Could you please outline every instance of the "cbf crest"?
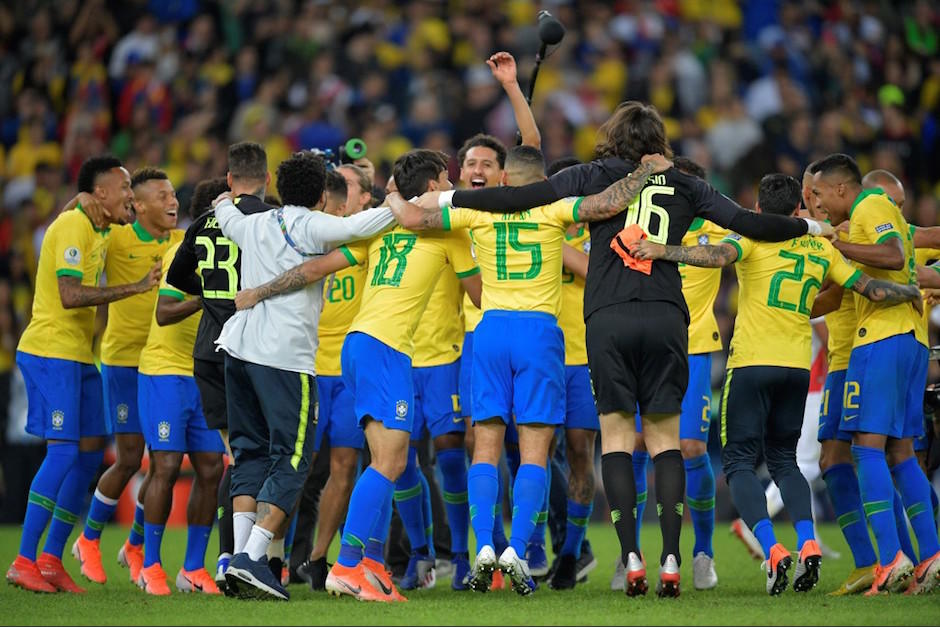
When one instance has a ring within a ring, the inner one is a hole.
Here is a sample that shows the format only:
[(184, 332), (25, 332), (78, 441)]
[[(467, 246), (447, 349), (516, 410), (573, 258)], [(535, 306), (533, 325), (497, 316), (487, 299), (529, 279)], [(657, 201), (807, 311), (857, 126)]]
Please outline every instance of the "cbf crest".
[(126, 424), (127, 422), (129, 410), (127, 404), (122, 403), (117, 406), (117, 422), (120, 424)]
[(709, 244), (709, 240), (708, 235), (704, 234), (700, 234), (702, 235), (699, 235), (697, 241), (698, 241), (698, 245), (707, 245)]
[(61, 430), (64, 424), (64, 412), (60, 410), (56, 410), (52, 412), (51, 420), (53, 429), (56, 430)]
[(408, 412), (408, 405), (407, 401), (403, 400), (399, 400), (396, 404), (396, 420), (405, 420)]
[(158, 425), (158, 436), (159, 440), (164, 442), (168, 441), (170, 433), (170, 423), (166, 421), (161, 421)]

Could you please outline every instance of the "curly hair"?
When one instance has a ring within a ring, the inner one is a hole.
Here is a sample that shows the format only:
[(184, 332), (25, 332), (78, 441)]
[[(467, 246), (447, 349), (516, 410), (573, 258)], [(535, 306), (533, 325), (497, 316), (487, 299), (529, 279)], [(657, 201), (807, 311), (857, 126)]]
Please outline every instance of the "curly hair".
[(507, 149), (501, 141), (492, 135), (479, 133), (466, 140), (459, 150), (457, 157), (458, 165), (462, 168), (467, 154), (470, 149), (474, 147), (480, 146), (492, 149), (496, 153), (499, 166), (500, 169), (504, 169), (507, 153)]
[(595, 157), (599, 159), (609, 157), (617, 157), (634, 164), (639, 164), (643, 155), (660, 153), (671, 159), (673, 153), (668, 143), (663, 122), (655, 107), (636, 101), (627, 101), (620, 104), (611, 116), (598, 130), (599, 140), (595, 147)]
[(406, 153), (396, 160), (393, 167), (393, 177), (399, 192), (405, 198), (412, 198), (426, 192), (430, 181), (437, 180), (441, 172), (448, 169), (448, 155), (438, 151), (425, 149), (416, 149)]
[(97, 177), (115, 168), (123, 167), (121, 160), (111, 155), (103, 155), (91, 157), (84, 161), (80, 167), (77, 179), (78, 190), (81, 192), (93, 193)]
[(194, 219), (206, 211), (212, 208), (211, 203), (218, 195), (229, 190), (226, 178), (224, 176), (200, 181), (195, 187), (190, 201), (189, 212), (190, 216)]
[(311, 208), (318, 204), (323, 194), (326, 175), (326, 167), (323, 158), (308, 151), (302, 151), (294, 153), (277, 167), (277, 190), (283, 205), (293, 205)]

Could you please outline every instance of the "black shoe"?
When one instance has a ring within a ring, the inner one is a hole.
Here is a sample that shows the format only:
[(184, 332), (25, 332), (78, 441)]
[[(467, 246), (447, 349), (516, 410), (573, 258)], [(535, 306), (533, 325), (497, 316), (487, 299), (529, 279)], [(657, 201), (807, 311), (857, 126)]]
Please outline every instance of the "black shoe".
[(327, 563), (326, 558), (323, 557), (313, 561), (306, 561), (297, 568), (297, 574), (302, 580), (308, 584), (313, 591), (320, 591), (325, 590), (325, 583), (331, 565)]
[(576, 562), (576, 579), (577, 583), (586, 583), (588, 574), (597, 567), (597, 561), (592, 552), (588, 552), (582, 551), (581, 555)]
[(281, 578), (283, 566), (283, 562), (281, 558), (277, 557), (273, 557), (268, 560), (268, 565), (273, 575), (277, 581), (281, 581)]
[(559, 556), (558, 565), (549, 583), (550, 588), (554, 590), (566, 590), (573, 589), (577, 583), (577, 561), (574, 555), (568, 554)]
[(556, 553), (552, 560), (548, 571), (544, 577), (539, 580), (551, 581), (554, 576), (554, 574), (557, 570), (559, 562), (559, 554)]

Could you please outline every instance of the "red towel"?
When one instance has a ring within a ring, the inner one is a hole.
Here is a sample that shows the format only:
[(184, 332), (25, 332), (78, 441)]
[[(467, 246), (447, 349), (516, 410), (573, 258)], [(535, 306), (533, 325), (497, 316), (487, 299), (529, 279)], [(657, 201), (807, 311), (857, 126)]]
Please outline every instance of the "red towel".
[(629, 251), (628, 246), (640, 240), (648, 238), (646, 233), (638, 224), (632, 224), (621, 231), (611, 240), (610, 247), (617, 255), (621, 257), (625, 266), (648, 275), (651, 275), (652, 260), (640, 260), (631, 255)]

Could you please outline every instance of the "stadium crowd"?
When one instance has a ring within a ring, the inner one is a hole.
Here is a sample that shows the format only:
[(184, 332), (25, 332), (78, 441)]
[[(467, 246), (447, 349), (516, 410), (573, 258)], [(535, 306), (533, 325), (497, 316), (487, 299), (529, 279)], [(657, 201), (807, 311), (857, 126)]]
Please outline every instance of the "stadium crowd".
[[(511, 147), (519, 129), (523, 144), (532, 145), (518, 103), (488, 60), (495, 50), (508, 50), (516, 58), (523, 87), (538, 43), (534, 6), (525, 2), (364, 2), (355, 6), (325, 2), (262, 2), (210, 3), (194, 1), (169, 4), (154, 2), (21, 3), (1, 7), (0, 116), (0, 355), (4, 501), (21, 505), (3, 511), (19, 522), (26, 511), (30, 480), (46, 454), (39, 440), (24, 435), (25, 393), (14, 363), (19, 337), (30, 322), (40, 254), (47, 230), (71, 203), (83, 172), (94, 179), (123, 166), (131, 187), (170, 185), (178, 201), (179, 229), (208, 208), (204, 181), (229, 174), (232, 193), (259, 196), (259, 212), (266, 192), (288, 205), (317, 206), (296, 189), (297, 171), (308, 172), (297, 150), (337, 151), (350, 136), (364, 139), (369, 157), (343, 175), (356, 179), (361, 199), (352, 204), (350, 183), (343, 206), (376, 207), (399, 181), (390, 178), (403, 156), (418, 148), (445, 153), (445, 177), (471, 188), (492, 184), (474, 180), (468, 151), (481, 130)], [(851, 171), (845, 164), (819, 161), (835, 153), (851, 154), (862, 173), (883, 169), (903, 182), (900, 211), (910, 226), (936, 226), (940, 189), (940, 61), (937, 53), (940, 13), (926, 0), (905, 4), (836, 2), (749, 3), (664, 0), (660, 2), (544, 3), (568, 30), (542, 67), (531, 108), (545, 165), (569, 156), (584, 164), (594, 158), (599, 130), (623, 100), (637, 100), (655, 105), (671, 149), (703, 167), (709, 183), (745, 208), (756, 205), (761, 177), (774, 171), (803, 181), (806, 206), (807, 178)], [(707, 369), (707, 390), (721, 386), (738, 304), (735, 273), (725, 269), (714, 308), (723, 346)], [(523, 547), (489, 565), (510, 576), (517, 591), (529, 588), (529, 566), (544, 559)], [(283, 560), (283, 534), (255, 532), (254, 506), (234, 505), (236, 513), (253, 512), (242, 535), (255, 562), (259, 546), (280, 543)], [(433, 550), (408, 563), (409, 589), (432, 583)], [(261, 146), (266, 166), (259, 179), (257, 154), (238, 165), (232, 146)], [(106, 351), (107, 307), (98, 308), (94, 358)], [(470, 572), (468, 563), (454, 563), (471, 588), (491, 585), (487, 577)], [(197, 472), (211, 488), (221, 472), (210, 458)], [(625, 589), (634, 592), (630, 552), (624, 547)], [(420, 547), (421, 535), (401, 514), (411, 547)], [(220, 443), (204, 441), (201, 455), (220, 455)], [(400, 515), (410, 489), (394, 486)], [(363, 542), (358, 560), (376, 559), (374, 548)], [(403, 475), (418, 483), (414, 460), (409, 458)], [(929, 316), (929, 346), (936, 343), (937, 320)], [(376, 574), (369, 589), (396, 588)], [(257, 576), (250, 564), (240, 563), (243, 582)], [(183, 299), (184, 286), (165, 282), (164, 289)], [(134, 284), (140, 276), (117, 281), (113, 271), (107, 285)], [(809, 567), (801, 554), (795, 577), (800, 581)], [(93, 504), (86, 529), (100, 530)], [(262, 188), (238, 192), (239, 177)], [(364, 231), (334, 240), (339, 243), (372, 234)], [(454, 445), (440, 445), (432, 429), (439, 458)], [(330, 250), (324, 240), (310, 240), (313, 249)], [(444, 500), (450, 505), (455, 492), (443, 485)], [(363, 262), (353, 246), (346, 258)], [(195, 565), (200, 542), (186, 560)], [(148, 236), (161, 243), (169, 230)], [(939, 378), (934, 362), (926, 380)], [(107, 152), (118, 161), (94, 161)], [(162, 264), (166, 275), (175, 248)], [(297, 456), (308, 457), (301, 438)], [(603, 188), (574, 190), (581, 196)]]

